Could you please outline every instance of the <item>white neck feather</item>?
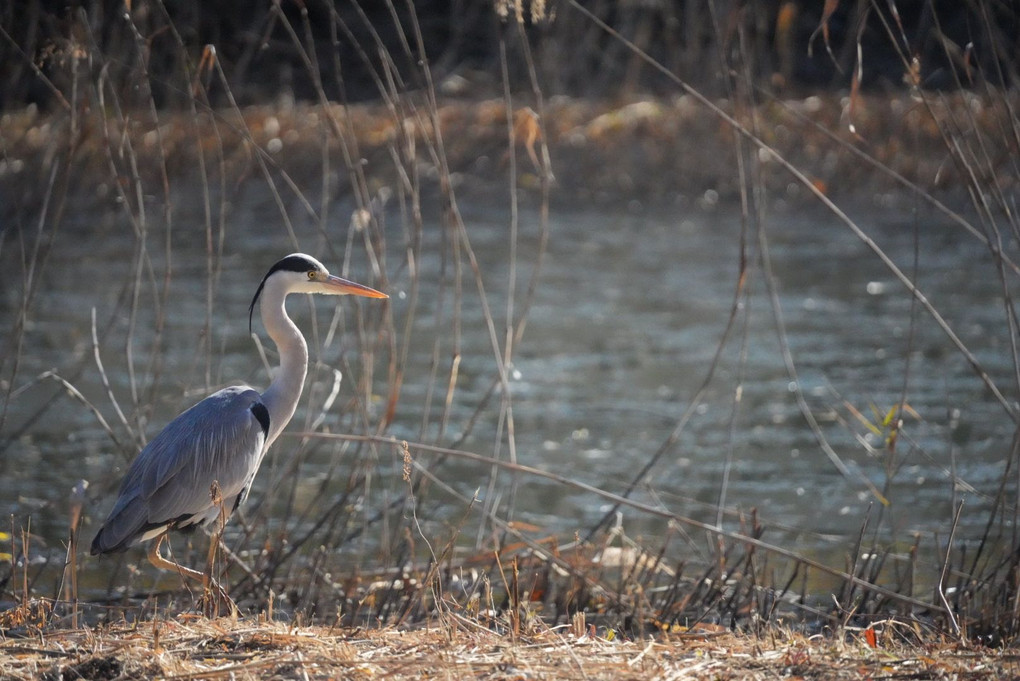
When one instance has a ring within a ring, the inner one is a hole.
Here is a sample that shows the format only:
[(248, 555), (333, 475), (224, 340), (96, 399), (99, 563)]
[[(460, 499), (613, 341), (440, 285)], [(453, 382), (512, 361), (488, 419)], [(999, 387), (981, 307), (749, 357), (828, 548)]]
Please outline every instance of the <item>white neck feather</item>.
[(308, 351), (306, 341), (298, 328), (286, 313), (285, 302), (288, 291), (284, 283), (269, 279), (261, 296), (260, 310), (264, 328), (279, 350), (280, 364), (262, 398), (270, 416), (270, 427), (265, 447), (271, 445), (289, 422), (294, 414), (302, 392), (308, 364)]

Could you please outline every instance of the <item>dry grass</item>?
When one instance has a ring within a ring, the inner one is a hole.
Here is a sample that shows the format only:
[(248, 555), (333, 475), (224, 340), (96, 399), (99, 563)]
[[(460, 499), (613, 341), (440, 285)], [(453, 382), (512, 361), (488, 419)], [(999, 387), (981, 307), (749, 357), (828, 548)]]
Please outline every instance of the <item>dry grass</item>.
[(514, 640), (463, 617), (450, 618), (444, 625), (412, 629), (348, 629), (300, 626), (258, 619), (214, 620), (184, 615), (175, 618), (93, 628), (41, 632), (28, 638), (0, 640), (0, 679), (103, 679), (158, 678), (177, 679), (363, 678), (595, 679), (762, 679), (779, 677), (845, 679), (989, 679), (1014, 678), (1020, 671), (1020, 658), (1005, 651), (968, 648), (937, 642), (920, 645), (907, 645), (894, 627), (881, 628), (872, 646), (863, 632), (841, 638), (811, 637), (774, 630), (758, 638), (710, 628), (669, 634), (646, 640), (621, 640), (575, 626), (556, 629), (544, 628)]

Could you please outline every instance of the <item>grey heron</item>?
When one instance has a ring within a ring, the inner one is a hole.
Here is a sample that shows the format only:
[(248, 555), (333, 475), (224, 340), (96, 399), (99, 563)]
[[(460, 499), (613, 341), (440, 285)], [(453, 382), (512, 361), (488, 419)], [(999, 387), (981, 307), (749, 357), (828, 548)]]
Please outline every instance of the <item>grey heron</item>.
[[(156, 538), (147, 556), (155, 567), (175, 571), (190, 579), (204, 580), (204, 574), (163, 557), (160, 548), (170, 530), (190, 530), (218, 519), (222, 509), (228, 516), (245, 500), (265, 454), (295, 413), (307, 372), (308, 348), (302, 333), (286, 313), (285, 298), (292, 293), (363, 296), (373, 298), (388, 298), (383, 292), (331, 275), (317, 259), (297, 252), (274, 263), (260, 283), (249, 308), (249, 331), (256, 303), (261, 301), (260, 310), (264, 327), (278, 349), (280, 365), (267, 389), (261, 393), (247, 385), (221, 389), (180, 414), (146, 445), (133, 462), (121, 485), (116, 503), (91, 544), (91, 555), (126, 551), (130, 546)], [(221, 501), (217, 504), (211, 492), (215, 485)]]

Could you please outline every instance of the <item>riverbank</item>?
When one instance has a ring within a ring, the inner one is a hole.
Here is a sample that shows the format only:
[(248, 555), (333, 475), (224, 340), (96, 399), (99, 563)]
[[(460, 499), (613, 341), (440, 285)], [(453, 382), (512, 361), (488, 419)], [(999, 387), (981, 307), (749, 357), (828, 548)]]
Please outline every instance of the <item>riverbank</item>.
[[(737, 198), (742, 181), (738, 152), (756, 155), (757, 170), (744, 162), (745, 177), (772, 191), (773, 198), (796, 201), (811, 192), (783, 167), (788, 163), (819, 191), (832, 197), (911, 192), (910, 184), (945, 197), (965, 198), (969, 171), (946, 148), (950, 137), (962, 148), (981, 149), (981, 177), (995, 176), (1007, 193), (1016, 179), (1008, 167), (1017, 152), (1015, 138), (1009, 132), (1009, 96), (982, 97), (963, 92), (924, 100), (908, 96), (812, 97), (796, 100), (772, 100), (748, 109), (723, 100), (712, 103), (758, 138), (752, 142), (735, 131), (733, 125), (690, 95), (614, 102), (552, 97), (540, 109), (535, 102), (514, 100), (510, 118), (505, 100), (446, 100), (435, 109), (412, 95), (394, 104), (328, 105), (290, 103), (233, 110), (161, 113), (156, 121), (144, 111), (128, 116), (96, 116), (92, 111), (43, 113), (31, 109), (2, 116), (5, 153), (0, 178), (24, 200), (43, 202), (53, 162), (68, 162), (70, 185), (100, 199), (115, 194), (113, 187), (101, 185), (97, 196), (94, 180), (116, 171), (123, 185), (171, 180), (201, 181), (230, 193), (253, 177), (284, 172), (296, 193), (326, 187), (334, 198), (352, 194), (357, 181), (368, 195), (409, 191), (419, 178), (425, 201), (441, 191), (446, 181), (461, 198), (506, 197), (511, 188), (522, 201), (539, 194), (545, 178), (553, 200), (563, 204), (672, 205)], [(512, 129), (517, 153), (511, 159), (507, 140)]]

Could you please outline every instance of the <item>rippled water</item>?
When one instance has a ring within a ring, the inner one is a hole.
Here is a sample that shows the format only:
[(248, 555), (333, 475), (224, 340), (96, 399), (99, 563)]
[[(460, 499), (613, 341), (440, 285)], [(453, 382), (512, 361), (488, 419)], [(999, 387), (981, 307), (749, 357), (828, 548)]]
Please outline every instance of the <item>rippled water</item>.
[[(767, 529), (766, 539), (839, 564), (867, 514), (875, 524), (881, 508), (861, 478), (886, 491), (883, 537), (898, 543), (949, 535), (955, 499), (966, 499), (958, 536), (972, 541), (983, 528), (1009, 453), (1013, 422), (959, 353), (865, 245), (824, 211), (775, 207), (765, 231), (785, 332), (802, 390), (820, 429), (851, 473), (842, 476), (820, 447), (800, 411), (783, 358), (755, 236), (749, 237), (750, 271), (735, 323), (701, 403), (634, 498), (714, 524), (720, 498), (731, 510), (757, 509)], [(548, 253), (523, 339), (516, 347), (510, 376), (517, 460), (618, 493), (667, 439), (706, 377), (727, 323), (737, 281), (741, 222), (735, 210), (691, 204), (657, 211), (552, 210)], [(55, 551), (67, 533), (67, 493), (81, 477), (91, 482), (84, 532), (90, 538), (107, 509), (124, 460), (92, 412), (39, 374), (54, 369), (93, 402), (124, 443), (130, 440), (108, 398), (92, 354), (91, 311), (95, 308), (104, 364), (113, 391), (132, 420), (126, 337), (131, 336), (136, 383), (145, 391), (165, 261), (163, 236), (151, 236), (136, 319), (127, 314), (137, 240), (120, 220), (96, 210), (75, 216), (56, 239), (33, 296), (3, 435), (0, 512), (32, 527)], [(294, 249), (266, 200), (253, 198), (232, 208), (214, 301), (211, 353), (202, 344), (207, 312), (205, 234), (185, 227), (193, 209), (178, 208), (159, 383), (137, 402), (156, 405), (145, 428), (149, 436), (207, 388), (238, 380), (264, 386), (266, 373), (246, 330), (249, 297), (269, 263)], [(918, 284), (1011, 400), (1016, 392), (1000, 283), (985, 247), (938, 216), (897, 205), (857, 209), (855, 218), (903, 270), (912, 272), (917, 236)], [(435, 438), (452, 353), (454, 265), (440, 226), (426, 217), (420, 261), (421, 292), (399, 408), (387, 433), (412, 440)], [(500, 427), (498, 393), (474, 416), (495, 375), (492, 346), (469, 269), (464, 266), (459, 375), (444, 445), (471, 428), (464, 449), (509, 455)], [(513, 517), (567, 536), (589, 529), (608, 509), (605, 500), (543, 480), (520, 476)], [(506, 213), (480, 204), (462, 208), (501, 343), (504, 339), (510, 238)], [(400, 215), (387, 216), (387, 258), (398, 348), (410, 293)], [(456, 461), (444, 467), (442, 478), (469, 496), (478, 488), (482, 500), (508, 504), (510, 477), (503, 472), (490, 491), (486, 468)], [(345, 367), (341, 341), (327, 338), (335, 303), (319, 299), (311, 355), (334, 367)], [(891, 469), (881, 435), (867, 432), (905, 393), (910, 409)], [(518, 251), (516, 311), (538, 246), (537, 214), (523, 213)], [(21, 290), (19, 256), (9, 244), (4, 251), (3, 316), (17, 317)], [(300, 473), (314, 483), (344, 479), (344, 461), (326, 453), (310, 457)], [(315, 228), (297, 221), (299, 245), (340, 270)], [(662, 523), (628, 510), (621, 519), (627, 533), (661, 534)], [(399, 463), (385, 458), (378, 467), (379, 490), (402, 490)], [(353, 355), (336, 405), (349, 404), (364, 373)], [(384, 360), (374, 371), (375, 416), (389, 393)], [(349, 300), (336, 321), (349, 340), (357, 319)], [(312, 324), (307, 303), (292, 301), (289, 308), (306, 331)], [(361, 247), (353, 252), (351, 276), (369, 282)], [(440, 377), (429, 383), (433, 352), (440, 357)], [(320, 405), (329, 387), (320, 382), (310, 398)], [(331, 243), (340, 252), (347, 241), (342, 226)], [(264, 470), (252, 499), (266, 495)], [(303, 407), (293, 428), (309, 423)]]

